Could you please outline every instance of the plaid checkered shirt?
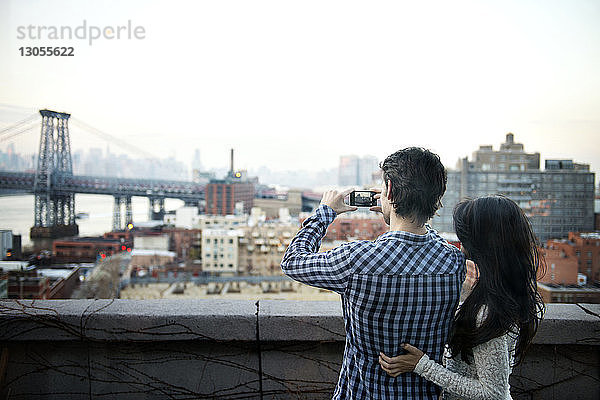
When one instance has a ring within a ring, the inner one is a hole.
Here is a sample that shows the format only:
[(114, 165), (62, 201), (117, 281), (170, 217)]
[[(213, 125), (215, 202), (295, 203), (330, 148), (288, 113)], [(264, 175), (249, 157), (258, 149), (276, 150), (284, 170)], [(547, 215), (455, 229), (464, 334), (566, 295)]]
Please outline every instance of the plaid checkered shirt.
[(340, 294), (345, 324), (346, 343), (339, 378), (332, 399), (438, 399), (439, 388), (415, 373), (404, 373), (395, 378), (389, 376), (378, 364), (379, 351), (391, 356), (405, 353), (400, 344), (409, 343), (425, 352), (430, 358), (440, 363), (459, 299), (460, 290), (465, 277), (465, 258), (457, 248), (449, 244), (428, 226), (425, 236), (401, 231), (386, 232), (373, 241), (357, 241), (345, 243), (330, 251), (318, 253), (321, 240), (337, 213), (329, 207), (321, 204), (312, 216), (307, 219), (286, 250), (281, 265), (285, 274), (298, 281), (309, 285), (334, 291)]

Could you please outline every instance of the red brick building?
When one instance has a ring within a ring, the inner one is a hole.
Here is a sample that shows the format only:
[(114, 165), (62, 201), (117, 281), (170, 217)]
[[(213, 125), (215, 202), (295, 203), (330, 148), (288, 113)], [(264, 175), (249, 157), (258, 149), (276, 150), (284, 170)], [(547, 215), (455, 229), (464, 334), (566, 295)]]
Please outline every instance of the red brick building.
[(538, 291), (542, 297), (544, 303), (585, 303), (600, 304), (600, 288), (592, 286), (586, 286), (568, 285), (566, 286), (554, 284), (547, 284), (538, 282)]
[(570, 258), (577, 260), (578, 272), (586, 275), (589, 281), (594, 282), (600, 282), (600, 233), (584, 233), (570, 232), (567, 240), (548, 240), (547, 247), (550, 250), (561, 250), (567, 257), (563, 257), (563, 261)]
[[(10, 270), (7, 274), (8, 298), (17, 299), (69, 299), (75, 288), (79, 286), (79, 266), (70, 270), (60, 269), (46, 269)], [(58, 272), (56, 275), (51, 272)]]
[(126, 251), (130, 244), (119, 240), (102, 238), (103, 237), (75, 237), (70, 239), (56, 240), (53, 243), (53, 253), (55, 262), (94, 262), (98, 257), (103, 255), (108, 256), (122, 251)]
[(50, 286), (48, 290), (47, 299), (70, 299), (72, 294), (76, 288), (80, 286), (80, 276), (79, 267), (74, 268), (63, 276), (59, 277), (50, 277)]
[(116, 231), (108, 232), (104, 233), (103, 238), (108, 239), (117, 240), (123, 242), (128, 246), (132, 246), (133, 242), (133, 235), (131, 230), (126, 230), (124, 231)]
[(243, 202), (243, 212), (248, 214), (253, 206), (254, 192), (254, 184), (249, 182), (236, 182), (229, 179), (224, 180), (212, 180), (206, 187), (206, 214), (213, 215), (231, 215), (235, 213), (235, 204), (239, 202)]
[(8, 271), (8, 298), (15, 299), (47, 299), (50, 286), (50, 280), (46, 277), (39, 276), (35, 270), (31, 270), (27, 271)]
[(549, 240), (549, 247), (543, 251), (546, 263), (546, 271), (543, 276), (539, 277), (538, 282), (545, 283), (550, 283), (562, 285), (573, 285), (577, 284), (577, 278), (579, 266), (577, 258), (572, 255), (568, 255), (560, 246), (551, 245)]
[(170, 228), (163, 228), (161, 232), (169, 235), (169, 250), (175, 252), (178, 259), (199, 259), (201, 256), (201, 229)]

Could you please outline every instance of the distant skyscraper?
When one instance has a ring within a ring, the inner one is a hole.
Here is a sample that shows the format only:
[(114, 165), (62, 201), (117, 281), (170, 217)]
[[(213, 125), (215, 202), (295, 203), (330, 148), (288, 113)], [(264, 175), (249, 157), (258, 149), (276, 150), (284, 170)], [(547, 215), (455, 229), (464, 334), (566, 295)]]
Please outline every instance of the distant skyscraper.
[(362, 186), (370, 184), (372, 180), (373, 173), (378, 170), (378, 162), (376, 157), (372, 156), (365, 156), (361, 158), (355, 155), (346, 155), (340, 157), (339, 170), (339, 178), (338, 182), (340, 186)]
[(94, 176), (106, 176), (105, 166), (103, 162), (104, 160), (104, 156), (101, 148), (89, 148), (86, 159), (84, 165), (84, 174)]
[(192, 170), (197, 170), (202, 171), (203, 169), (202, 163), (201, 162), (200, 151), (199, 149), (195, 149), (191, 167), (192, 167)]
[(591, 231), (594, 227), (594, 188), (595, 174), (589, 171), (589, 165), (575, 163), (571, 160), (546, 160), (545, 170), (540, 170), (540, 153), (526, 153), (522, 144), (514, 143), (514, 135), (510, 132), (498, 151), (494, 151), (491, 146), (481, 146), (479, 150), (473, 153), (473, 158), (470, 162), (466, 157), (460, 160), (456, 170), (448, 170), (447, 190), (442, 200), (443, 207), (432, 220), (432, 224), (438, 231), (453, 232), (452, 215), (453, 208), (461, 199), (477, 197), (492, 194), (502, 194), (514, 200), (524, 211), (530, 219), (535, 232), (542, 243), (551, 238), (565, 238), (571, 232)]
[(359, 164), (359, 159), (357, 155), (352, 155), (340, 156), (339, 171), (339, 186), (349, 186), (358, 184)]
[(373, 181), (373, 173), (379, 170), (378, 161), (376, 157), (372, 156), (366, 156), (359, 159), (359, 181), (358, 185), (363, 186), (371, 184)]

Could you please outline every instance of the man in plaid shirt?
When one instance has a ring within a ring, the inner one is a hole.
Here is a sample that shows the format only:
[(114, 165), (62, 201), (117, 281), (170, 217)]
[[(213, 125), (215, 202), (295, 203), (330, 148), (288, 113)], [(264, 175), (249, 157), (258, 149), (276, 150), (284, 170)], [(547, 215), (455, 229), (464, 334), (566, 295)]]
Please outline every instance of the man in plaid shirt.
[(391, 229), (373, 241), (357, 241), (346, 243), (330, 251), (318, 253), (321, 241), (328, 227), (338, 214), (356, 209), (345, 204), (344, 199), (351, 191), (329, 191), (324, 194), (320, 205), (312, 216), (307, 219), (287, 249), (281, 264), (283, 271), (293, 279), (317, 287), (334, 291), (340, 294), (345, 322), (346, 342), (340, 374), (332, 399), (438, 399), (439, 388), (414, 373), (403, 374), (395, 378), (389, 376), (378, 364), (379, 354), (404, 354), (401, 344), (410, 343), (440, 363), (458, 302), (462, 284), (465, 278), (465, 258), (459, 250), (445, 241), (426, 223), (441, 205), (440, 200), (446, 189), (446, 172), (438, 156), (422, 148), (407, 148), (388, 156), (381, 165), (383, 180), (382, 188), (377, 190), (381, 205), (369, 209), (380, 212)]

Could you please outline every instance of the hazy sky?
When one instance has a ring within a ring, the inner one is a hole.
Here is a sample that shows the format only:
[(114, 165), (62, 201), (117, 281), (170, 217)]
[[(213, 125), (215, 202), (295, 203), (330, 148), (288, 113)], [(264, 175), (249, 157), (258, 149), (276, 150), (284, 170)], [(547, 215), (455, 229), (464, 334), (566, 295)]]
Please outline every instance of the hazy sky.
[[(341, 154), (372, 154), (380, 158), (400, 148), (416, 144), (437, 151), (451, 168), (460, 156), (470, 155), (480, 144), (493, 144), (496, 149), (510, 130), (528, 151), (540, 151), (543, 158), (569, 158), (592, 165), (593, 170), (600, 171), (600, 1), (388, 1), (172, 1), (0, 1), (0, 128), (44, 107), (72, 113), (74, 117), (157, 155), (173, 155), (188, 163), (194, 149), (199, 147), (205, 167), (226, 166), (229, 147), (236, 147), (238, 166), (250, 168), (266, 165), (273, 169), (318, 169), (336, 166)], [(144, 40), (97, 40), (90, 46), (86, 40), (17, 39), (17, 27), (31, 25), (79, 27), (83, 21), (99, 27), (125, 25), (128, 20), (146, 30)], [(75, 57), (21, 57), (18, 49), (22, 46), (74, 46)], [(95, 144), (89, 135), (73, 129), (72, 146), (77, 149)], [(21, 151), (33, 151), (40, 132), (36, 131), (27, 139), (14, 142)]]

